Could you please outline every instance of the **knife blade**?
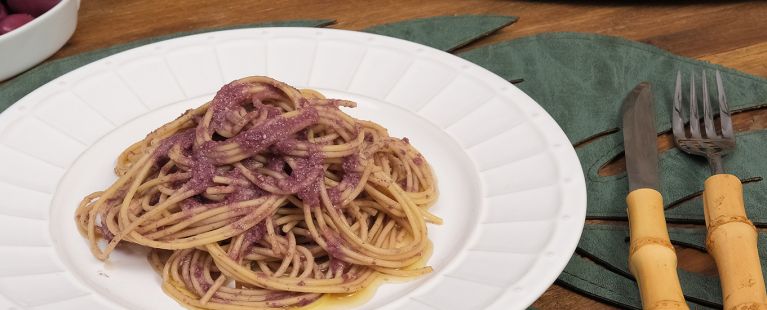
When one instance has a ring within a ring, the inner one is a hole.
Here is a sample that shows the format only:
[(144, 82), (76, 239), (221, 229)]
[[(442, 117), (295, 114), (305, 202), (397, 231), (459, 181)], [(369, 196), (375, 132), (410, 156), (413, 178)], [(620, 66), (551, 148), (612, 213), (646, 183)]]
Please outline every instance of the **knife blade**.
[(650, 84), (646, 82), (642, 82), (634, 88), (624, 101), (623, 106), (623, 129), (625, 156), (630, 191), (641, 188), (651, 188), (657, 190), (659, 186), (658, 171), (658, 155), (656, 143), (655, 114), (652, 94)]
[(642, 82), (635, 87), (623, 102), (622, 113), (625, 156), (630, 190), (626, 198), (630, 232), (629, 269), (637, 281), (644, 309), (688, 309), (682, 292), (677, 273), (677, 260), (675, 251), (670, 241), (665, 220), (662, 195), (659, 191), (658, 164), (658, 153), (656, 143), (655, 114), (650, 83)]

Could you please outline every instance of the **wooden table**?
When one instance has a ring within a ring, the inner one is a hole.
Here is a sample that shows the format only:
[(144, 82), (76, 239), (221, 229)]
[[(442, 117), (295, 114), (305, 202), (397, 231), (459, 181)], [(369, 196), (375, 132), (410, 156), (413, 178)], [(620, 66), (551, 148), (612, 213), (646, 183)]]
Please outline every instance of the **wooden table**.
[[(446, 1), (420, 0), (311, 1), (289, 0), (256, 1), (246, 0), (208, 1), (196, 0), (174, 1), (139, 0), (108, 1), (104, 0), (82, 0), (78, 29), (68, 44), (53, 57), (58, 58), (143, 38), (183, 31), (254, 22), (299, 19), (336, 19), (336, 23), (332, 28), (356, 30), (384, 23), (428, 16), (462, 14), (512, 15), (520, 17), (518, 22), (489, 37), (464, 48), (468, 49), (496, 42), (543, 32), (560, 31), (592, 32), (619, 36), (648, 43), (681, 55), (709, 61), (767, 78), (767, 3), (732, 1), (710, 1), (704, 4), (685, 4), (693, 1), (675, 1), (683, 4), (664, 4), (663, 0), (652, 6), (641, 6), (603, 1), (508, 1), (450, 0)], [(571, 292), (554, 284), (533, 306), (542, 309), (607, 309), (611, 307)], [(684, 269), (716, 273), (712, 260), (706, 255), (694, 250), (684, 249), (679, 251), (680, 265)], [(767, 112), (756, 112), (737, 116), (736, 124), (739, 129), (763, 128), (767, 121)], [(604, 173), (615, 173), (623, 168), (619, 161)], [(665, 148), (670, 146), (670, 139), (666, 138), (661, 143)]]

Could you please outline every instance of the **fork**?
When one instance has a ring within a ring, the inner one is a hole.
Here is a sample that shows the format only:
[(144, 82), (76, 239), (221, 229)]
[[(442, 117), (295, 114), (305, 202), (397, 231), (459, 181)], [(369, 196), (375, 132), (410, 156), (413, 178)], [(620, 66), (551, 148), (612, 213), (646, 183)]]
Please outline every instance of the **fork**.
[(704, 70), (701, 79), (704, 132), (701, 132), (694, 72), (690, 78), (689, 113), (689, 137), (685, 131), (685, 122), (682, 111), (682, 72), (677, 72), (672, 119), (672, 127), (675, 144), (686, 153), (705, 156), (708, 160), (712, 175), (705, 181), (703, 194), (705, 219), (707, 231), (706, 246), (716, 263), (721, 282), (724, 309), (767, 309), (767, 296), (757, 248), (757, 230), (746, 215), (741, 181), (735, 176), (724, 172), (722, 157), (736, 148), (735, 139), (730, 112), (727, 103), (721, 76), (717, 69), (716, 76), (721, 133), (717, 133), (709, 97), (706, 74)]

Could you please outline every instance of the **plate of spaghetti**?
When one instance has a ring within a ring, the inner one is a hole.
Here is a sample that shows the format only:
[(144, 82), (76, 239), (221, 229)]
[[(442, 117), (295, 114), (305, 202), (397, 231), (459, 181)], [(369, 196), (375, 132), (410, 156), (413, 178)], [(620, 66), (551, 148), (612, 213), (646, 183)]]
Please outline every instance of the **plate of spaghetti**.
[(574, 251), (584, 223), (586, 204), (585, 184), (577, 157), (563, 131), (539, 105), (517, 88), (487, 70), (452, 55), (411, 42), (376, 35), (340, 30), (305, 28), (255, 28), (206, 33), (146, 45), (99, 60), (60, 77), (29, 94), (0, 115), (0, 194), (7, 198), (0, 205), (0, 251), (7, 258), (0, 270), (0, 308), (75, 309), (520, 309), (527, 307), (554, 282)]

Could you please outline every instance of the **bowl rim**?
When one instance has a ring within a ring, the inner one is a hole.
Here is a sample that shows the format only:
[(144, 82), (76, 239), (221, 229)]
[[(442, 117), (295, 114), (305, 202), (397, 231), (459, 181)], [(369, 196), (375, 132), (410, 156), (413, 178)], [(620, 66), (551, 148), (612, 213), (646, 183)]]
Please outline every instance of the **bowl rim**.
[(39, 16), (34, 18), (33, 20), (23, 25), (22, 26), (7, 33), (0, 35), (0, 41), (9, 40), (17, 36), (23, 35), (23, 33), (27, 32), (36, 25), (42, 22), (42, 20), (49, 17), (59, 11), (63, 10), (64, 3), (68, 2), (77, 1), (78, 11), (79, 11), (80, 0), (61, 0), (53, 7)]

